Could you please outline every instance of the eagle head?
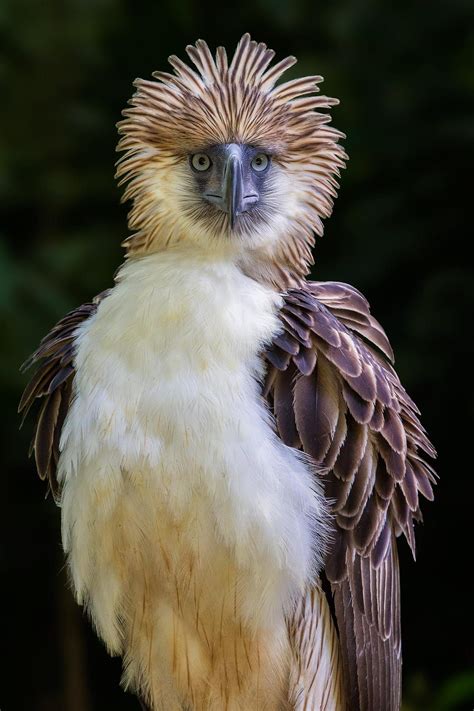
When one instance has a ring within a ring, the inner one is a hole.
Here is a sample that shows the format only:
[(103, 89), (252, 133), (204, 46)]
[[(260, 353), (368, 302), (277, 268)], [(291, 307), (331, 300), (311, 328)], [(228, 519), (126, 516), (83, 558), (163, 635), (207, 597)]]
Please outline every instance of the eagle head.
[(136, 92), (118, 125), (120, 137), (118, 148), (123, 154), (117, 165), (119, 184), (128, 183), (122, 200), (133, 200), (128, 223), (133, 234), (124, 242), (130, 257), (173, 247), (176, 243), (191, 242), (217, 253), (227, 253), (237, 260), (245, 272), (280, 288), (294, 285), (309, 272), (315, 235), (323, 232), (322, 218), (330, 216), (338, 185), (336, 178), (347, 157), (338, 141), (343, 134), (329, 125), (330, 115), (318, 111), (336, 105), (338, 100), (318, 95), (321, 76), (310, 76), (276, 84), (283, 73), (297, 61), (293, 56), (271, 65), (275, 53), (264, 44), (253, 42), (247, 33), (239, 42), (229, 65), (225, 48), (218, 47), (214, 58), (205, 42), (200, 40), (186, 48), (194, 69), (174, 55), (168, 59), (175, 73), (155, 72), (152, 80), (135, 80)]

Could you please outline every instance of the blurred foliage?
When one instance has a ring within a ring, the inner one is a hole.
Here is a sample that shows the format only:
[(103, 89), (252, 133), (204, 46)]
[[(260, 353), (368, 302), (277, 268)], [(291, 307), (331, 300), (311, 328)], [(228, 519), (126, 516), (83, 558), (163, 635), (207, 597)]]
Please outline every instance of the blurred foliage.
[(402, 711), (421, 711), (425, 709), (431, 711), (472, 711), (472, 702), (474, 698), (474, 671), (470, 670), (463, 673), (455, 674), (438, 685), (433, 685), (426, 677), (419, 673), (411, 676), (406, 686), (405, 700), (402, 707)]
[(121, 256), (120, 242), (126, 235), (125, 212), (113, 179), (117, 120), (131, 93), (133, 79), (164, 67), (169, 53), (184, 54), (184, 46), (199, 37), (232, 48), (244, 30), (283, 53), (296, 54), (300, 60), (293, 73), (323, 73), (326, 92), (343, 100), (334, 113), (335, 124), (347, 133), (346, 147), (351, 158), (334, 214), (317, 249), (316, 278), (348, 281), (365, 292), (393, 341), (401, 377), (424, 412), (424, 420), (438, 448), (441, 479), (435, 504), (425, 507), (426, 525), (418, 528), (418, 562), (415, 567), (402, 546), (404, 649), (407, 711), (455, 711), (473, 706), (473, 680), (474, 654), (466, 623), (473, 605), (465, 574), (472, 565), (471, 460), (474, 403), (469, 371), (474, 355), (471, 333), (474, 306), (473, 269), (470, 253), (472, 188), (474, 65), (473, 0), (436, 3), (378, 0), (242, 0), (237, 7), (209, 0), (42, 0), (0, 0), (0, 74), (2, 105), (0, 120), (0, 311), (1, 331), (0, 374), (3, 408), (4, 503), (1, 560), (3, 602), (2, 639), (9, 655), (2, 665), (1, 709), (73, 710), (138, 708), (134, 700), (118, 690), (120, 663), (109, 659), (66, 595), (57, 513), (52, 502), (41, 502), (43, 488), (26, 459), (29, 425), (17, 432), (16, 404), (25, 379), (17, 369), (52, 324), (68, 310), (109, 286)]

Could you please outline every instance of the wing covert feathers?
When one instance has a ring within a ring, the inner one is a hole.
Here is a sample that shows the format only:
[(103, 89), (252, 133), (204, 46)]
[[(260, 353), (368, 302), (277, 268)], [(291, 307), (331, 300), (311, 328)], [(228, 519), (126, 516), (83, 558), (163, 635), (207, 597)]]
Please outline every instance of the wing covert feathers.
[(77, 329), (82, 323), (96, 312), (98, 305), (109, 292), (103, 292), (91, 302), (84, 304), (69, 313), (57, 323), (41, 342), (38, 348), (22, 366), (22, 372), (39, 362), (38, 367), (24, 391), (18, 409), (22, 416), (22, 423), (35, 403), (40, 402), (30, 453), (34, 453), (37, 470), (40, 478), (47, 481), (53, 496), (57, 499), (59, 491), (56, 473), (60, 450), (59, 444), (61, 431), (67, 414), (71, 398), (74, 375), (75, 338)]
[(419, 494), (432, 501), (436, 475), (424, 457), (435, 457), (435, 452), (419, 420), (419, 411), (402, 386), (391, 364), (393, 353), (384, 331), (370, 313), (367, 301), (355, 288), (336, 282), (308, 282), (304, 289), (292, 289), (285, 294), (281, 315), (282, 331), (265, 354), (268, 365), (265, 394), (274, 413), (278, 431), (284, 443), (303, 450), (325, 469), (325, 491), (333, 506), (336, 530), (333, 548), (327, 559), (325, 573), (331, 584), (341, 645), (350, 711), (395, 711), (399, 709), (401, 659), (400, 640), (399, 580), (396, 538), (403, 534), (415, 556), (414, 521), (421, 520)]

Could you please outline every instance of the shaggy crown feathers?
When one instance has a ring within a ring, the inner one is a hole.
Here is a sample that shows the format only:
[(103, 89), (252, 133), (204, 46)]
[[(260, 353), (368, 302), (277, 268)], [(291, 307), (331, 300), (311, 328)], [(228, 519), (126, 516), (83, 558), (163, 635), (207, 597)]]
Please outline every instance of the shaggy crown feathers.
[(296, 198), (284, 220), (283, 234), (276, 235), (271, 246), (259, 244), (250, 261), (267, 262), (268, 269), (261, 268), (260, 277), (281, 286), (288, 286), (307, 274), (312, 260), (311, 249), (314, 245), (314, 233), (321, 235), (323, 231), (322, 218), (330, 216), (338, 185), (336, 178), (347, 157), (337, 140), (344, 135), (328, 125), (331, 116), (317, 111), (338, 104), (336, 99), (316, 95), (321, 76), (304, 77), (276, 85), (282, 74), (297, 61), (291, 56), (270, 67), (275, 53), (264, 44), (253, 42), (247, 33), (240, 41), (229, 65), (225, 48), (218, 46), (215, 59), (202, 39), (185, 48), (196, 70), (174, 55), (168, 59), (175, 73), (154, 72), (155, 81), (136, 79), (137, 90), (123, 114), (126, 118), (117, 125), (121, 136), (117, 150), (125, 152), (117, 165), (118, 184), (129, 183), (122, 200), (133, 199), (133, 206), (129, 216), (129, 228), (135, 232), (124, 242), (129, 255), (142, 254), (179, 239), (178, 217), (160, 207), (160, 191), (151, 187), (152, 176), (164, 166), (176, 165), (190, 153), (218, 143), (245, 143), (260, 147), (272, 154), (294, 185)]

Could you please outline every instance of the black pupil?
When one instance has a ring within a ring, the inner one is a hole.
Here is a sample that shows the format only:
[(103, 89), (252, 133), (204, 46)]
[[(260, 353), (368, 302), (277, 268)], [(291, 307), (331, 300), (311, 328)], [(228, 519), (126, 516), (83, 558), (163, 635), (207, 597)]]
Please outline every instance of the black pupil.
[(199, 157), (198, 161), (201, 166), (204, 166), (206, 163), (206, 157), (204, 156), (200, 156), (202, 157)]

